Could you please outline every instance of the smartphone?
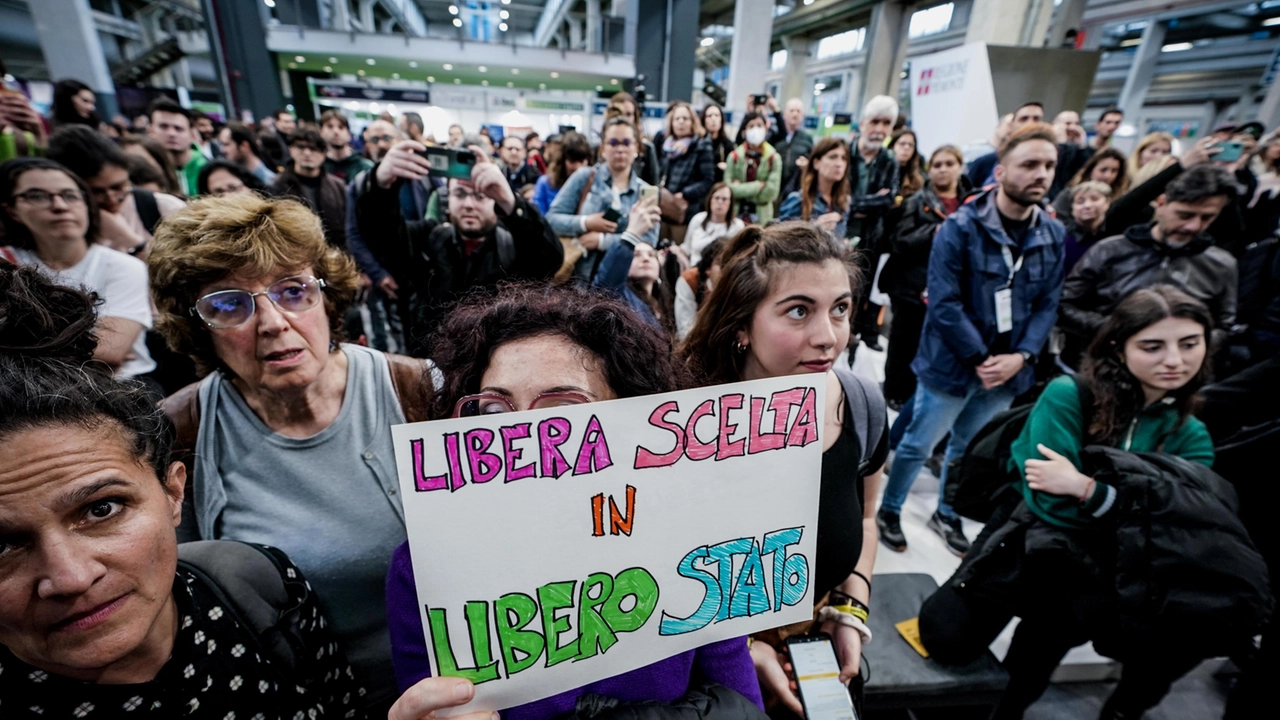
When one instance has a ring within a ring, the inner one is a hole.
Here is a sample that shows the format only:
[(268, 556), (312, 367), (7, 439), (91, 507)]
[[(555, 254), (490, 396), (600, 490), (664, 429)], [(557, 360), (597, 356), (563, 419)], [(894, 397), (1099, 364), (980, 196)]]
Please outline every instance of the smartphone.
[(857, 720), (851, 697), (847, 686), (840, 681), (840, 669), (830, 637), (825, 632), (810, 635), (789, 637), (786, 641), (805, 713), (806, 720)]
[(641, 191), (640, 198), (641, 202), (651, 199), (656, 202), (659, 198), (660, 191), (658, 186), (654, 185), (645, 185)]
[(753, 97), (753, 103), (758, 106), (762, 106), (767, 104), (768, 100), (768, 94), (754, 94)]
[(1223, 150), (1212, 157), (1213, 161), (1218, 162), (1234, 162), (1240, 159), (1244, 146), (1242, 142), (1234, 141), (1226, 141), (1216, 145)]
[(435, 146), (429, 146), (423, 151), (416, 151), (430, 163), (430, 171), (448, 178), (466, 180), (470, 180), (472, 176), (472, 170), (477, 161), (475, 153), (469, 150)]
[(607, 221), (616, 223), (621, 219), (622, 215), (618, 210), (612, 207), (610, 207), (602, 212), (603, 219)]

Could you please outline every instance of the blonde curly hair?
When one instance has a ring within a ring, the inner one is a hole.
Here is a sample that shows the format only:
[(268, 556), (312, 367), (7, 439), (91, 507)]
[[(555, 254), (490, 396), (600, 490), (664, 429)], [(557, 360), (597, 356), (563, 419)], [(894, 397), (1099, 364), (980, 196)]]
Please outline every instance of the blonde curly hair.
[(344, 340), (343, 319), (358, 289), (358, 273), (354, 261), (339, 248), (327, 244), (319, 217), (299, 202), (286, 199), (269, 199), (249, 192), (236, 194), (200, 199), (165, 219), (155, 231), (152, 252), (148, 261), (153, 296), (158, 312), (156, 326), (173, 350), (192, 357), (201, 376), (226, 367), (214, 350), (210, 329), (191, 312), (203, 288), (230, 276), (257, 278), (309, 269), (316, 278), (324, 281), (324, 304), (333, 341)]

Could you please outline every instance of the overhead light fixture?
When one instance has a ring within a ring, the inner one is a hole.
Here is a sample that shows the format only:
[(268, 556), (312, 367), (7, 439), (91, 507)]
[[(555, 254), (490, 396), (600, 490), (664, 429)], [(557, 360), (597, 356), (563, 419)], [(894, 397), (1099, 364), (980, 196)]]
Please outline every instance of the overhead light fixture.
[(710, 47), (716, 43), (716, 39), (713, 37), (703, 37), (700, 42), (701, 46), (706, 47)]
[(611, 79), (610, 81), (611, 85), (617, 85), (619, 84), (619, 80), (617, 79)]
[(365, 62), (366, 62), (367, 65), (372, 66), (376, 65), (376, 61), (372, 58), (367, 58)]
[(462, 27), (463, 24), (461, 19), (455, 17), (452, 22), (452, 24), (456, 27)]
[(503, 22), (499, 23), (498, 28), (500, 32), (505, 32), (508, 30), (508, 26), (506, 22)]
[(334, 64), (338, 63), (338, 59), (335, 57), (329, 57), (328, 59), (329, 63)]
[(297, 67), (297, 63), (293, 62), (288, 63), (288, 67), (292, 69), (296, 69)]
[(505, 10), (500, 10), (499, 17), (504, 20), (509, 19), (510, 15), (509, 11)]
[(357, 74), (362, 77), (366, 75), (366, 74), (365, 70), (361, 69), (359, 70), (358, 70)]
[(1120, 47), (1132, 47), (1137, 46), (1141, 44), (1142, 40), (1141, 38), (1130, 38), (1132, 39), (1127, 39), (1120, 42)]
[(323, 68), (325, 72), (332, 72), (332, 66), (326, 64)]
[(541, 90), (545, 90), (547, 86), (546, 85), (545, 83), (540, 83), (539, 85), (539, 89)]
[(1193, 48), (1195, 46), (1190, 42), (1181, 42), (1177, 43), (1174, 43), (1163, 45), (1161, 49), (1162, 52), (1175, 52), (1188, 50)]
[(485, 80), (481, 80), (481, 85), (486, 87), (489, 85), (489, 81)]
[[(812, 93), (816, 96), (821, 96), (822, 92), (821, 90), (815, 89)], [(810, 3), (805, 3), (808, 4)]]
[(298, 56), (295, 56), (295, 61), (299, 63), (302, 63), (306, 61), (305, 57), (300, 55), (296, 55)]
[(482, 73), (486, 73), (487, 71), (487, 67), (482, 65), (478, 67), (478, 71)]
[(556, 79), (560, 77), (560, 73), (554, 71), (550, 73), (550, 77), (554, 79)]
[(432, 83), (436, 82), (435, 81), (435, 77), (433, 76), (428, 76), (427, 78), (427, 82)]
[(1280, 16), (1266, 19), (1262, 23), (1263, 26), (1271, 27), (1272, 26), (1280, 25)]
[(598, 84), (595, 88), (597, 92), (599, 92), (603, 91), (603, 86), (599, 85)]
[(513, 75), (518, 75), (519, 73), (519, 68), (512, 68), (511, 71)]
[(418, 62), (416, 61), (411, 61), (408, 63), (410, 68), (417, 68), (418, 66)]
[(454, 66), (452, 64), (446, 63), (442, 66), (444, 70), (449, 71), (453, 70)]
[(507, 81), (507, 87), (510, 88), (514, 88), (514, 82), (509, 81), (508, 83)]
[(460, 78), (456, 78), (455, 77), (454, 82), (456, 85), (460, 85), (461, 84), (461, 80)]
[(825, 89), (826, 87), (825, 83), (815, 83), (814, 88), (815, 91), (820, 91)]
[(505, 5), (509, 5), (511, 0), (501, 0), (502, 4)]
[(400, 79), (400, 74), (398, 73), (393, 73), (392, 76), (393, 79)]
[(459, 11), (458, 7), (455, 5), (450, 5), (448, 9), (449, 13), (453, 15), (458, 15)]
[(813, 4), (814, 0), (804, 0), (804, 5), (807, 6)]
[(265, 6), (269, 8), (273, 8), (277, 5), (276, 4), (275, 0), (263, 0)]

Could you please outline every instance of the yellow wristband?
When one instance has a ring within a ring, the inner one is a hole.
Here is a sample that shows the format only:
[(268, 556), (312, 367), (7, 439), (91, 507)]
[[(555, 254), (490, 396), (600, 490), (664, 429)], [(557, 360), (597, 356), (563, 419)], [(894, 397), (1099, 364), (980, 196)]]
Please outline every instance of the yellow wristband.
[(831, 606), (834, 610), (851, 615), (860, 619), (865, 623), (868, 619), (869, 615), (868, 611), (862, 608), (850, 605), (834, 605), (836, 606)]

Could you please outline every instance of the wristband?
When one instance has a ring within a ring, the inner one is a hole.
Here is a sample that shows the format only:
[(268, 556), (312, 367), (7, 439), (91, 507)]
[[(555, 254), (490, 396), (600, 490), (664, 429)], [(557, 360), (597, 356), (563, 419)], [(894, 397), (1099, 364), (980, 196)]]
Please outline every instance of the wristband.
[(838, 605), (834, 606), (831, 606), (834, 610), (851, 615), (858, 618), (864, 622), (868, 620), (869, 613), (867, 609), (851, 605)]
[(817, 619), (819, 623), (829, 621), (848, 627), (854, 628), (861, 636), (863, 645), (868, 644), (872, 639), (871, 631), (863, 620), (853, 615), (839, 611), (829, 605), (819, 610)]
[(1096, 485), (1095, 479), (1089, 478), (1084, 490), (1078, 500), (1082, 504), (1088, 501)]

